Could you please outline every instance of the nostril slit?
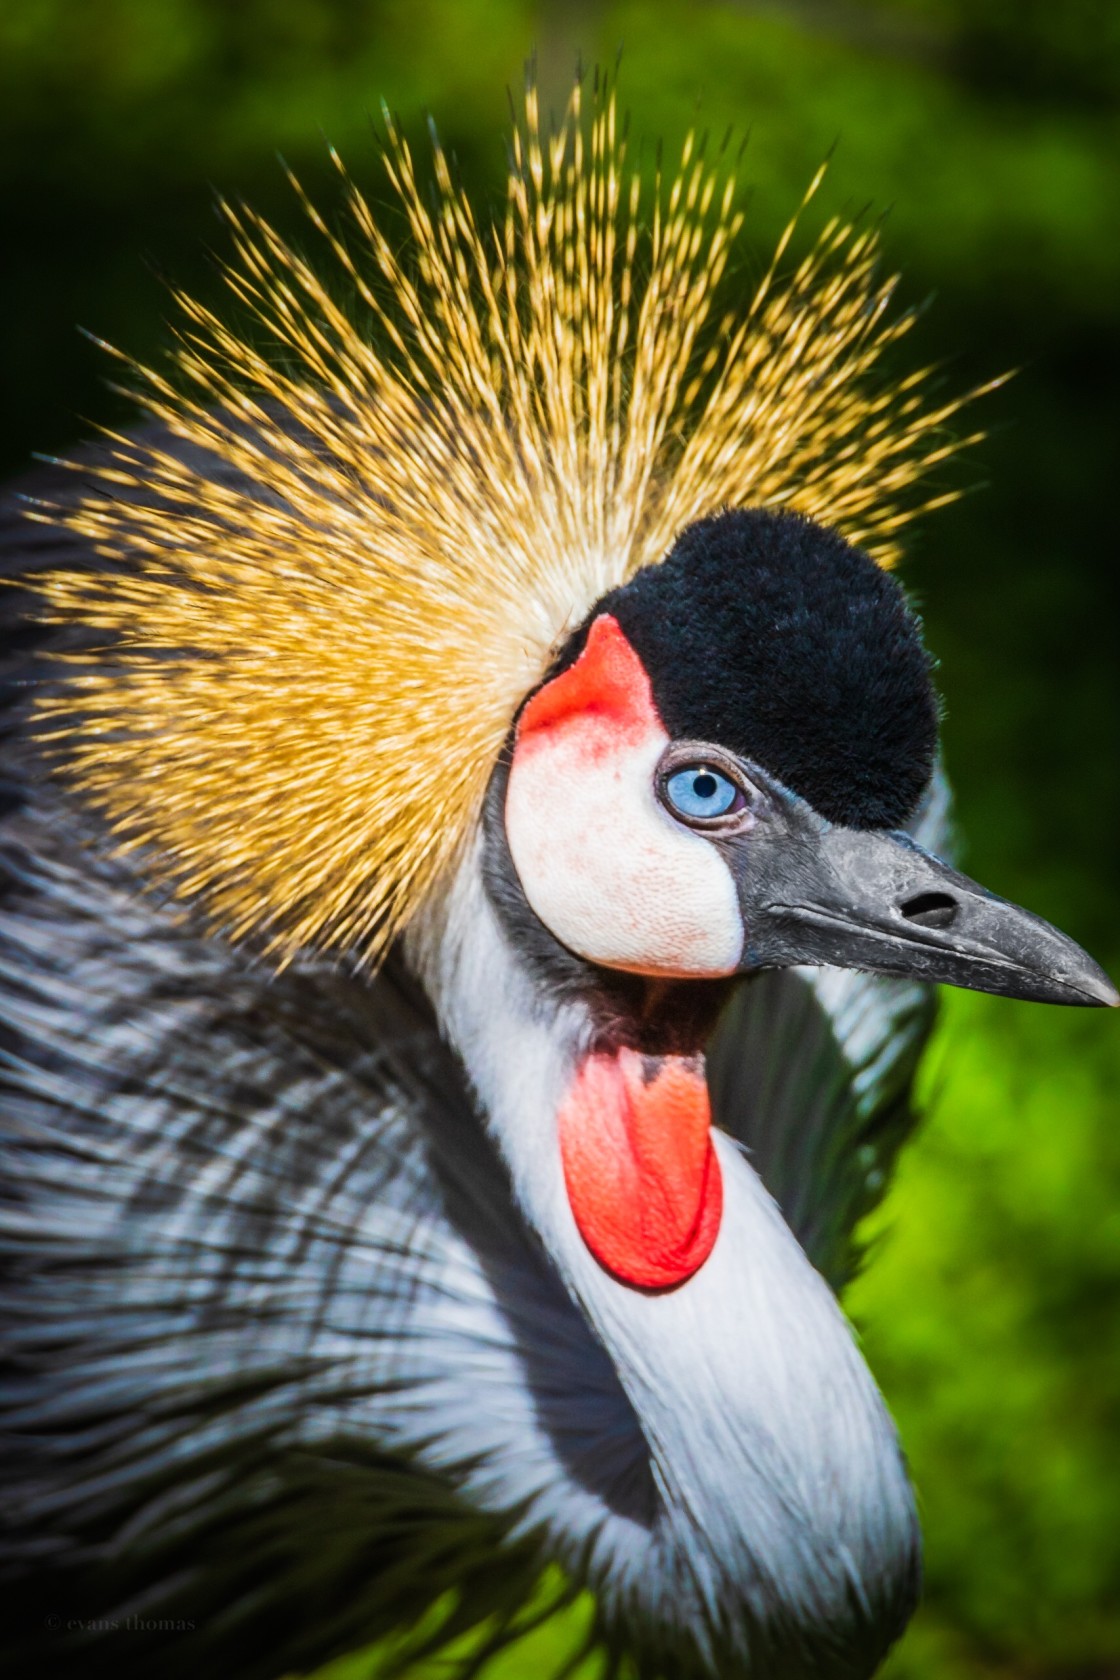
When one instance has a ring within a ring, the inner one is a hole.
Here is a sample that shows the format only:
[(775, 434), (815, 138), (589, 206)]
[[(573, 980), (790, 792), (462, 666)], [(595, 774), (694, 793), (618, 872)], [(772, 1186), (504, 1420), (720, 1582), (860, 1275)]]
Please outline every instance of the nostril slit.
[(918, 894), (899, 905), (900, 913), (909, 921), (926, 927), (943, 928), (950, 926), (955, 921), (959, 907), (957, 901), (947, 893), (931, 891)]

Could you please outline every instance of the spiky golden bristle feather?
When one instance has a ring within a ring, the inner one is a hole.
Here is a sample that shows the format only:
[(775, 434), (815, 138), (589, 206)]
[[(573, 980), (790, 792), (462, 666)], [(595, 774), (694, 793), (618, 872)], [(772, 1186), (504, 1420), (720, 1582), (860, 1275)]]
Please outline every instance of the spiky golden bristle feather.
[(558, 643), (605, 592), (665, 555), (681, 527), (726, 505), (790, 506), (819, 518), (891, 565), (904, 521), (948, 496), (914, 498), (913, 487), (957, 446), (942, 430), (962, 401), (932, 402), (927, 371), (889, 383), (879, 361), (911, 323), (888, 312), (894, 281), (879, 277), (876, 230), (833, 221), (789, 277), (778, 277), (794, 224), (745, 307), (716, 308), (741, 219), (732, 172), (687, 141), (678, 172), (644, 203), (640, 174), (628, 166), (613, 88), (575, 86), (563, 124), (546, 136), (532, 84), (514, 130), (504, 218), (482, 228), (434, 142), (435, 196), (422, 191), (407, 144), (390, 123), (384, 162), (412, 235), (406, 262), (348, 180), (349, 237), (333, 230), (304, 202), (353, 300), (345, 309), (313, 267), (249, 210), (226, 208), (236, 250), (225, 274), (233, 295), (274, 347), (268, 356), (189, 296), (170, 375), (139, 368), (141, 405), (177, 442), (120, 439), (66, 523), (115, 566), (51, 574), (44, 585), (51, 615), (106, 631), (112, 651), (40, 707), (82, 789), (155, 875), (203, 902), (228, 936), (258, 935), (279, 961), (308, 946), (341, 949), (372, 963), (444, 873), (477, 819), (485, 788), (520, 702), (542, 677)]

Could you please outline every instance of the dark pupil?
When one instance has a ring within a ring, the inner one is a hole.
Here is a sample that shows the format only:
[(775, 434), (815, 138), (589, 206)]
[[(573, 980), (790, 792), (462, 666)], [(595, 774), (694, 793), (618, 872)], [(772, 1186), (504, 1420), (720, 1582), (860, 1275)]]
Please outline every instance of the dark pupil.
[(698, 799), (709, 799), (717, 793), (717, 783), (715, 777), (709, 773), (700, 773), (694, 778), (693, 791)]

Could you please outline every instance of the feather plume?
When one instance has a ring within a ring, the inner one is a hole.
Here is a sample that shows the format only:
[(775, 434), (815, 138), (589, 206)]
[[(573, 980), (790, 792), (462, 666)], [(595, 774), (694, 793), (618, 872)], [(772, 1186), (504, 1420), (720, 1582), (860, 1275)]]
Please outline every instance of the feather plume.
[(904, 521), (950, 496), (913, 491), (959, 444), (944, 429), (966, 399), (932, 400), (928, 369), (892, 382), (880, 362), (912, 322), (890, 311), (895, 280), (881, 276), (876, 229), (831, 220), (802, 262), (783, 271), (795, 217), (754, 293), (734, 298), (727, 270), (742, 223), (732, 165), (688, 139), (676, 172), (647, 191), (628, 157), (613, 86), (576, 84), (561, 125), (545, 131), (531, 80), (513, 127), (505, 209), (492, 226), (480, 223), (434, 138), (434, 192), (421, 185), (408, 144), (390, 121), (382, 160), (411, 236), (403, 256), (341, 167), (348, 221), (340, 232), (302, 200), (326, 251), (328, 280), (249, 208), (225, 207), (235, 249), (224, 275), (248, 330), (236, 331), (202, 302), (177, 294), (184, 321), (167, 371), (133, 367), (140, 405), (159, 426), (141, 438), (118, 437), (74, 509), (54, 513), (111, 565), (50, 574), (42, 585), (50, 618), (92, 626), (106, 650), (38, 704), (43, 726), (83, 792), (148, 872), (204, 906), (227, 938), (254, 937), (278, 963), (310, 945), (372, 965), (444, 875), (477, 819), (487, 782), (520, 703), (544, 674), (558, 644), (605, 592), (665, 555), (681, 527), (726, 505), (790, 506), (817, 517), (892, 565)]

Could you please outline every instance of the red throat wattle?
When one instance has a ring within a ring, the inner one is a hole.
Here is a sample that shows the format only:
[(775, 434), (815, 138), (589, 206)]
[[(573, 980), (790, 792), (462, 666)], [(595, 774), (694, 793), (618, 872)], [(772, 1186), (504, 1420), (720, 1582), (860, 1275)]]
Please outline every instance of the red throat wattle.
[(722, 1211), (722, 1178), (710, 1131), (711, 1113), (702, 1060), (672, 1056), (653, 1058), (625, 1048), (615, 1054), (595, 1054), (585, 1059), (559, 1111), (559, 1136), (565, 1182), (572, 1211), (584, 1241), (600, 1263), (624, 1283), (647, 1288), (668, 1288), (685, 1282), (707, 1260), (718, 1234)]

